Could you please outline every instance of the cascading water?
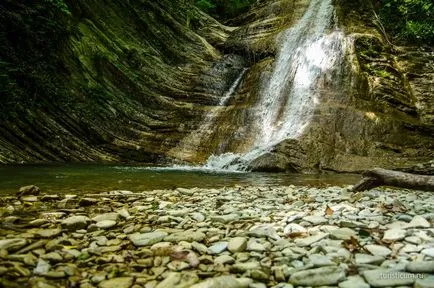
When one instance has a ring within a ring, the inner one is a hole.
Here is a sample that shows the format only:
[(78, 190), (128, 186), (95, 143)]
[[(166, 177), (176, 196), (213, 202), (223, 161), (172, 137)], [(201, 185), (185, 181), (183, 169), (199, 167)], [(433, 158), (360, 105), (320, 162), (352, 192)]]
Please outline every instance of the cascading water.
[(313, 115), (315, 107), (329, 82), (337, 80), (332, 78), (333, 73), (345, 58), (345, 39), (344, 34), (336, 30), (330, 31), (333, 14), (332, 0), (312, 0), (306, 12), (297, 24), (284, 32), (280, 39), (281, 43), (279, 51), (271, 77), (263, 86), (263, 90), (260, 94), (260, 99), (255, 106), (255, 119), (258, 132), (255, 137), (254, 142), (250, 150), (243, 154), (229, 153), (224, 153), (218, 156), (212, 155), (204, 166), (205, 168), (219, 170), (224, 169), (236, 171), (248, 169), (248, 164), (253, 160), (266, 153), (275, 145), (286, 139), (298, 138), (308, 125)]
[[(248, 70), (248, 68), (243, 68), (238, 76), (233, 83), (229, 89), (220, 99), (218, 106), (215, 107), (206, 115), (198, 129), (194, 131), (180, 142), (176, 147), (168, 153), (177, 156), (175, 157), (187, 159), (193, 154), (196, 153), (196, 150), (207, 137), (211, 134), (216, 123), (217, 119), (224, 110), (225, 106), (240, 84), (244, 76)], [(183, 167), (188, 168), (188, 166), (180, 166), (174, 165), (178, 168)]]

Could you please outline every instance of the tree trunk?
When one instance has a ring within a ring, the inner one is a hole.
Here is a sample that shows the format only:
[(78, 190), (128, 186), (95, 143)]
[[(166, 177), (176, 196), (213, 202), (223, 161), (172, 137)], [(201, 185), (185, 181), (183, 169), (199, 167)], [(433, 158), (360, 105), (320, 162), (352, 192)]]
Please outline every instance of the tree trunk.
[(364, 178), (357, 184), (352, 188), (353, 192), (368, 190), (380, 186), (389, 186), (434, 192), (434, 176), (420, 175), (401, 172), (383, 169), (379, 168), (374, 168), (376, 169), (369, 170), (363, 173)]

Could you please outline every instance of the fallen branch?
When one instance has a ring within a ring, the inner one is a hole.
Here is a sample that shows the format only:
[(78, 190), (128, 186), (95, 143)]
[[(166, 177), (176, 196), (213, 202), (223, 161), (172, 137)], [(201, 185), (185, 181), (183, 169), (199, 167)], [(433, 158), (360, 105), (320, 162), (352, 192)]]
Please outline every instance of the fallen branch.
[(376, 169), (369, 170), (363, 173), (364, 178), (357, 184), (352, 188), (353, 192), (369, 190), (370, 189), (381, 186), (391, 186), (396, 187), (434, 192), (434, 176), (430, 176), (424, 175), (413, 174), (378, 168), (374, 168)]

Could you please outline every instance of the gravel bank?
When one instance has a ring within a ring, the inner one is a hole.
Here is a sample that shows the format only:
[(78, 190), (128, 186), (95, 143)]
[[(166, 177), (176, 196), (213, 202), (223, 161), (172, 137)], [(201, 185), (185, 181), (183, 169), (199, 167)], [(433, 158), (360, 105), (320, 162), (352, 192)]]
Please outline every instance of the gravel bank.
[(76, 195), (41, 195), (35, 187), (24, 188), (15, 196), (0, 197), (0, 287), (89, 287), (112, 288), (144, 287), (149, 288), (278, 287), (282, 288), (323, 286), (347, 288), (366, 287), (434, 287), (434, 198), (432, 193), (405, 190), (377, 189), (357, 194), (349, 193), (346, 188), (332, 187), (322, 189), (290, 186), (286, 187), (241, 187), (218, 189), (184, 189), (151, 191), (140, 193), (121, 191), (80, 196)]

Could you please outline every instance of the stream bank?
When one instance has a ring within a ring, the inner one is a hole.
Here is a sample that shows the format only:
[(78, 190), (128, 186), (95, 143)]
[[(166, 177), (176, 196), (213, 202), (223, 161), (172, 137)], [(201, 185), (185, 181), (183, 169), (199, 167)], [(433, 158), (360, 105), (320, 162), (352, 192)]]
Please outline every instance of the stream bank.
[(22, 189), (21, 197), (3, 195), (0, 199), (0, 279), (2, 287), (82, 287), (119, 288), (244, 287), (257, 288), (268, 287), (285, 288), (305, 286), (374, 287), (432, 287), (434, 279), (434, 240), (432, 232), (434, 202), (430, 193), (415, 191), (388, 189), (377, 189), (355, 194), (342, 187), (314, 188), (295, 186), (261, 187), (239, 187), (217, 189), (182, 188), (141, 192), (120, 191), (83, 195), (58, 195), (39, 193), (38, 189), (30, 187)]

